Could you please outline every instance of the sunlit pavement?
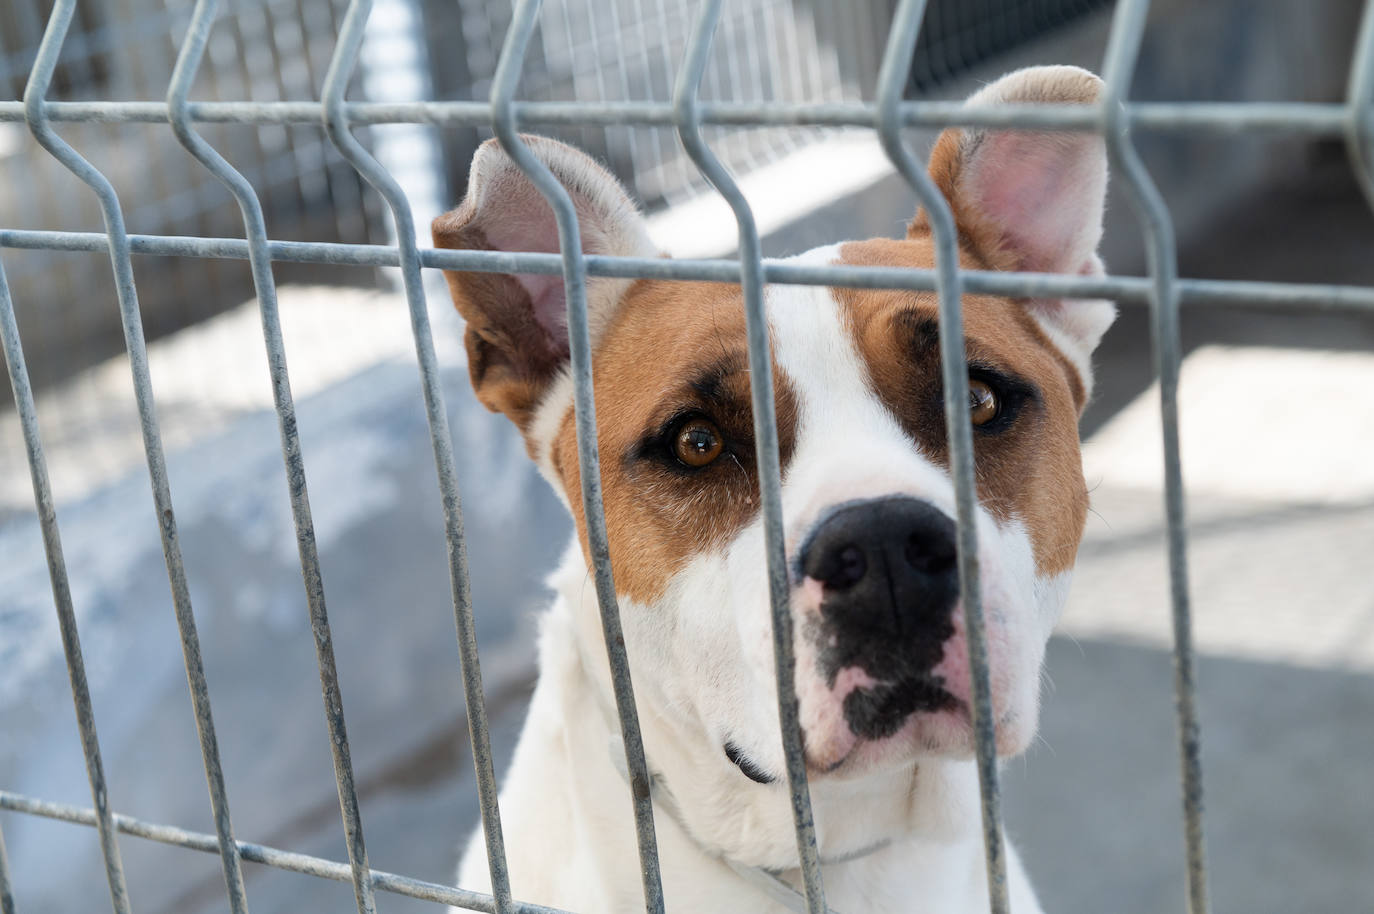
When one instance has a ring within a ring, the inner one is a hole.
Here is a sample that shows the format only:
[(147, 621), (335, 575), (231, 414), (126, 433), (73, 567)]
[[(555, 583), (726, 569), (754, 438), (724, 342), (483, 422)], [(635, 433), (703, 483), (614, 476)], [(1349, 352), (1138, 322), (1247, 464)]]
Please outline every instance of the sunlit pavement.
[[(1213, 346), (1196, 350), (1184, 364), (1181, 430), (1189, 492), (1189, 569), (1199, 672), (1209, 847), (1218, 910), (1355, 910), (1374, 895), (1367, 761), (1374, 747), (1374, 591), (1368, 569), (1374, 549), (1374, 495), (1367, 449), (1374, 436), (1374, 406), (1350, 394), (1374, 381), (1374, 354)], [(1071, 596), (1047, 665), (1049, 680), (1040, 742), (1024, 759), (1005, 770), (1010, 824), (1050, 910), (1141, 912), (1178, 909), (1182, 902), (1183, 831), (1173, 710), (1169, 589), (1165, 560), (1157, 392), (1153, 386), (1099, 430), (1084, 450), (1093, 506)]]

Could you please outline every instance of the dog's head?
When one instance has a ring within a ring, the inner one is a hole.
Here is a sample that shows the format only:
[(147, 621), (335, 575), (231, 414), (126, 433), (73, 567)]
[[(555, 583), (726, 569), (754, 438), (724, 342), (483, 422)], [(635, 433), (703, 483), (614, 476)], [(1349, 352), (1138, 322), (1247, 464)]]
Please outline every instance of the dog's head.
[[(969, 672), (955, 559), (954, 495), (948, 464), (934, 293), (771, 285), (764, 293), (771, 337), (800, 706), (808, 764), (818, 779), (854, 780), (926, 757), (964, 757), (972, 751)], [(612, 564), (642, 710), (650, 718), (669, 719), (684, 753), (704, 744), (728, 772), (731, 762), (754, 780), (780, 779), (783, 773), (741, 290), (729, 284), (593, 278), (587, 282), (601, 464)], [(1025, 748), (1037, 727), (1040, 664), (1081, 536), (1087, 507), (1076, 423), (1091, 390), (1090, 354), (1115, 314), (1106, 302), (1012, 299), (970, 294), (963, 298), (976, 457), (979, 549), (999, 753)], [(940, 135), (929, 170), (954, 211), (966, 268), (1097, 274), (1106, 171), (1102, 140), (1089, 134), (950, 129)], [(454, 299), (465, 320), (471, 380), (481, 401), (517, 424), (537, 465), (566, 498), (585, 546), (562, 276), (447, 273)], [(435, 242), (444, 248), (554, 252), (558, 241), (551, 209), (500, 148), (490, 141), (477, 152), (464, 203), (434, 222)], [(556, 142), (529, 136), (529, 146), (567, 189), (576, 206), (585, 253), (657, 257), (637, 210), (614, 178), (584, 154)], [(978, 93), (974, 102), (1093, 103), (1100, 80), (1076, 68), (1046, 67), (1015, 72)], [(931, 229), (919, 212), (903, 239), (844, 243), (802, 255), (803, 262), (928, 268), (935, 265)]]

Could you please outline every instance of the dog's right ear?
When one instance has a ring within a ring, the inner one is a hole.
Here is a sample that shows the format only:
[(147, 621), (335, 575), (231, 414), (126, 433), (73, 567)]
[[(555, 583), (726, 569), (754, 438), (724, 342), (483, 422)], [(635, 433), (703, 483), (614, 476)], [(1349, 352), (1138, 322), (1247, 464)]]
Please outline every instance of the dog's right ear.
[[(562, 274), (506, 274), (445, 271), (454, 302), (467, 324), (465, 338), (472, 383), (480, 400), (491, 410), (505, 413), (523, 431), (528, 431), (535, 407), (569, 361), (565, 294)], [(435, 219), (431, 227), (436, 248), (552, 253), (559, 252), (557, 224), (551, 207), (494, 139), (480, 146), (473, 159), (466, 196), (457, 208)], [(619, 256), (657, 256), (638, 210), (615, 178), (587, 155), (567, 145), (543, 137), (525, 136), (523, 140), (568, 191), (577, 211), (582, 250), (585, 254)], [(618, 307), (630, 280), (588, 277), (587, 292), (589, 327), (594, 347)]]

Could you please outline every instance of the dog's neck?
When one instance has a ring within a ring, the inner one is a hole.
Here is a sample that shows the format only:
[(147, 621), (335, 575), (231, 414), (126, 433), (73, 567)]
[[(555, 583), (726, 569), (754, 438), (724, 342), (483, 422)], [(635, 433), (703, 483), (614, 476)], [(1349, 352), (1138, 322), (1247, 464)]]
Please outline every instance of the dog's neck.
[[(796, 910), (775, 883), (799, 887), (796, 844), (786, 783), (756, 784), (726, 762), (723, 751), (681, 718), (661, 714), (649, 694), (641, 690), (637, 697), (650, 773), (655, 782), (655, 823), (666, 875), (704, 867), (731, 871), (730, 881), (754, 899), (773, 898), (774, 911)], [(938, 760), (855, 780), (817, 780), (811, 788), (826, 882), (832, 888), (830, 907), (843, 913), (843, 886), (857, 887), (865, 910), (885, 910), (867, 902), (889, 871), (895, 885), (908, 885), (914, 855), (932, 868), (929, 879), (953, 881), (951, 892), (968, 892), (980, 858), (976, 775), (970, 762)], [(580, 783), (604, 797), (619, 792), (628, 797), (624, 752), (615, 711), (594, 593), (579, 549), (573, 546), (552, 581), (561, 597), (544, 623), (542, 664), (546, 676), (552, 668), (562, 669), (565, 720), (577, 720), (578, 736), (569, 742)], [(627, 802), (624, 810), (628, 852), (634, 853)], [(704, 883), (719, 886), (719, 872)], [(550, 652), (562, 655), (554, 664)]]
[[(785, 878), (781, 872), (741, 862), (720, 849), (706, 846), (689, 831), (683, 820), (683, 812), (664, 779), (646, 758), (646, 766), (655, 819), (668, 821), (694, 844), (702, 855), (720, 860), (746, 882), (794, 914), (806, 914), (808, 909), (806, 896), (795, 885), (795, 879)], [(629, 771), (624, 737), (617, 730), (614, 711), (603, 703), (602, 712), (610, 735), (607, 746), (611, 762), (628, 788), (632, 788), (632, 777)], [(822, 866), (831, 868), (871, 856), (891, 846), (894, 842), (891, 837), (882, 837), (867, 846), (833, 859), (821, 858)]]

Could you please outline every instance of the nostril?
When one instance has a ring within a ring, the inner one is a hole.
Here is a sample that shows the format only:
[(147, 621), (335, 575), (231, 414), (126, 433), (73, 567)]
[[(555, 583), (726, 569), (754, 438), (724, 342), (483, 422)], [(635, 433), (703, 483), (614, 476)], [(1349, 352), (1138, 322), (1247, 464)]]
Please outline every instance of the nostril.
[(853, 544), (848, 544), (833, 552), (826, 568), (820, 577), (826, 587), (835, 590), (844, 590), (852, 587), (862, 580), (867, 570), (867, 562), (863, 550)]
[(921, 573), (933, 576), (947, 573), (953, 569), (957, 556), (953, 544), (942, 541), (934, 541), (929, 537), (919, 533), (913, 533), (907, 539), (904, 550), (905, 559), (912, 568)]

